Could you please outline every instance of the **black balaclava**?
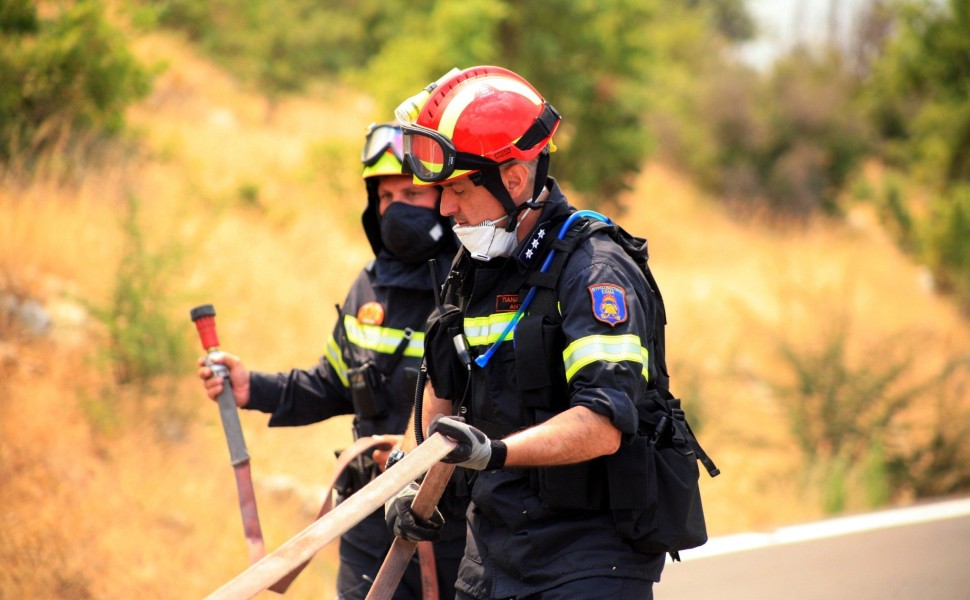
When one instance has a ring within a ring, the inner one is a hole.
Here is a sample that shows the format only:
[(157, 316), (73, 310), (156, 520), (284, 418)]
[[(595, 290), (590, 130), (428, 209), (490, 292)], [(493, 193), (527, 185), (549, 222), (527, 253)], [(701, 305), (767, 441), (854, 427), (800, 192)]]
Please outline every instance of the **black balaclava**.
[[(439, 242), (431, 253), (423, 258), (414, 259), (421, 252), (404, 252), (411, 257), (398, 255), (398, 250), (404, 247), (398, 240), (405, 239), (410, 235), (411, 226), (400, 232), (395, 232), (396, 236), (389, 245), (385, 240), (384, 235), (385, 226), (383, 222), (384, 218), (379, 213), (378, 187), (379, 183), (379, 177), (372, 177), (365, 180), (368, 198), (368, 203), (362, 215), (362, 222), (364, 230), (375, 256), (383, 252), (403, 262), (422, 262), (430, 258), (450, 245), (457, 248), (457, 243), (451, 230), (453, 224), (449, 218), (441, 216), (438, 209), (423, 209), (429, 213), (416, 213), (422, 215), (431, 214), (440, 225), (443, 231)], [(404, 204), (400, 202), (394, 202), (389, 206), (388, 211), (395, 206)], [(435, 228), (426, 225), (425, 230), (430, 232)], [(424, 223), (429, 219), (417, 217)]]
[(381, 240), (385, 249), (403, 263), (423, 263), (437, 255), (451, 234), (442, 224), (437, 210), (408, 204), (401, 202), (395, 202), (389, 205), (379, 220)]

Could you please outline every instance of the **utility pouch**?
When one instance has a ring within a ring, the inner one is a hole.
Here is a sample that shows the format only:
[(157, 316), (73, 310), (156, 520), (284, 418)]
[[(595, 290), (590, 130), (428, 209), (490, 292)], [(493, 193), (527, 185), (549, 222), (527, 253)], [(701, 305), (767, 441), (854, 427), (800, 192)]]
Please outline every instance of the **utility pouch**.
[(524, 407), (532, 409), (560, 411), (568, 408), (568, 392), (562, 356), (565, 341), (560, 322), (555, 322), (547, 315), (531, 315), (521, 319), (516, 327), (515, 342), (515, 359), (517, 383)]
[[(666, 403), (667, 409), (653, 414), (659, 415), (652, 427), (644, 428), (641, 420), (641, 430), (633, 440), (607, 459), (610, 502), (618, 532), (635, 550), (645, 553), (659, 553), (670, 552), (675, 559), (679, 558), (677, 551), (703, 545), (708, 539), (699, 486), (698, 460), (710, 462), (697, 443), (680, 409), (678, 400), (672, 399)], [(718, 473), (712, 462), (709, 467), (712, 477)]]
[[(467, 386), (469, 374), (469, 363), (465, 363), (456, 346), (456, 339), (464, 340), (463, 313), (457, 306), (446, 304), (434, 309), (428, 319), (428, 326), (425, 336), (425, 356), (428, 374), (436, 396), (456, 402), (461, 400)], [(464, 359), (471, 360), (466, 353)]]
[[(369, 454), (363, 454), (352, 460), (339, 474), (333, 486), (340, 500), (346, 499), (369, 483), (380, 474), (380, 470)], [(343, 451), (334, 451), (338, 460)]]
[(416, 400), (418, 394), (422, 394), (423, 390), (418, 390), (417, 388), (419, 376), (419, 369), (411, 367), (405, 367), (403, 370), (403, 391), (405, 397), (412, 401)]
[(386, 378), (372, 361), (368, 360), (358, 367), (350, 368), (347, 372), (355, 412), (360, 418), (371, 419), (387, 416), (389, 405), (386, 390)]

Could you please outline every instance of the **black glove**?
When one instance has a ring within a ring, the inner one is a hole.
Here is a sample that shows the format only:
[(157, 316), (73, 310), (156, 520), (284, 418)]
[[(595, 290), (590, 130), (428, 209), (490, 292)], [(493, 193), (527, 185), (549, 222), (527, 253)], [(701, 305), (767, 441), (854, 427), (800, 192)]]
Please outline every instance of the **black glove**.
[(437, 432), (457, 442), (456, 448), (443, 458), (443, 462), (475, 470), (486, 470), (503, 468), (506, 459), (507, 449), (504, 442), (490, 440), (483, 432), (465, 423), (461, 417), (445, 417), (439, 414), (435, 416), (428, 428), (428, 436)]
[(444, 523), (443, 515), (436, 508), (429, 522), (419, 518), (413, 511), (411, 507), (419, 489), (419, 485), (413, 481), (385, 504), (385, 517), (388, 528), (394, 535), (413, 542), (430, 541), (439, 541)]

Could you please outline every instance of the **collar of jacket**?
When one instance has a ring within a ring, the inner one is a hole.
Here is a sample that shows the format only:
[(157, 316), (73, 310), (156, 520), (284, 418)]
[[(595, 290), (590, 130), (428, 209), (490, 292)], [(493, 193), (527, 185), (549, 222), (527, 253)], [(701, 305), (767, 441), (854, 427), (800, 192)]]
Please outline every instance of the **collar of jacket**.
[(521, 273), (542, 267), (540, 260), (547, 254), (548, 249), (558, 232), (559, 226), (562, 222), (573, 210), (555, 180), (549, 176), (547, 183), (550, 192), (546, 200), (543, 204), (542, 212), (536, 224), (525, 238), (516, 248), (513, 253)]
[[(412, 263), (403, 263), (392, 256), (383, 248), (368, 268), (372, 275), (375, 287), (392, 287), (423, 291), (431, 291), (432, 284), (428, 262)], [(444, 281), (448, 273), (455, 251), (455, 247), (451, 247), (441, 252), (435, 257), (439, 284)]]

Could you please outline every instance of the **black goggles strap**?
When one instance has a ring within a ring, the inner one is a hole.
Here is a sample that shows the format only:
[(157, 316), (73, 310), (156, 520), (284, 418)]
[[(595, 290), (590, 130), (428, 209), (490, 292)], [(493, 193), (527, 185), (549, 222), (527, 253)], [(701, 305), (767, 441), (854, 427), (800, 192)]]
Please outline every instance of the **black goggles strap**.
[(472, 154), (459, 151), (455, 151), (455, 158), (453, 171), (457, 169), (460, 170), (483, 170), (500, 164), (488, 158)]
[(528, 202), (520, 206), (516, 206), (511, 196), (505, 186), (502, 180), (498, 164), (494, 163), (486, 167), (482, 167), (478, 172), (471, 175), (470, 179), (474, 185), (482, 185), (499, 201), (505, 210), (508, 220), (505, 227), (506, 231), (513, 231), (516, 226), (516, 218), (519, 212), (527, 207)]
[[(539, 208), (534, 202), (525, 202), (520, 205), (516, 206), (501, 178), (499, 163), (490, 162), (478, 167), (478, 172), (471, 174), (470, 179), (474, 185), (482, 185), (499, 201), (505, 210), (508, 217), (508, 221), (505, 227), (508, 232), (515, 229), (517, 215), (526, 208)], [(550, 159), (548, 148), (544, 150), (539, 154), (532, 198), (534, 200), (539, 197), (546, 184)], [(488, 160), (468, 155), (480, 160)]]
[(550, 136), (561, 117), (554, 107), (545, 101), (543, 109), (539, 116), (515, 144), (520, 150), (527, 150), (532, 148), (544, 139)]

